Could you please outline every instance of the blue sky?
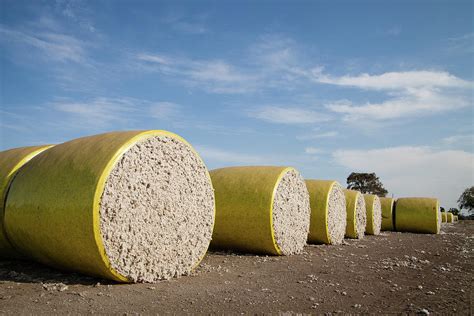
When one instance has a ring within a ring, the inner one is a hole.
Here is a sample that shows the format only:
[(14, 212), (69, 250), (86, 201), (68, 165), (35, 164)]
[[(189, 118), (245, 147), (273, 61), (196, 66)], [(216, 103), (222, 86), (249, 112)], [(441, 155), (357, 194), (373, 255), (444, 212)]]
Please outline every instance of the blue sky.
[(350, 171), (376, 172), (388, 190), (396, 196), (437, 196), (445, 207), (454, 207), (463, 189), (474, 184), (473, 64), (474, 48), (473, 5), (471, 1), (172, 1), (16, 1), (2, 0), (1, 5), (0, 36), (0, 149), (48, 143), (60, 143), (73, 138), (114, 130), (137, 129), (166, 129), (181, 135), (196, 147), (210, 169), (229, 165), (270, 164), (295, 166), (306, 178), (337, 179), (343, 184)]

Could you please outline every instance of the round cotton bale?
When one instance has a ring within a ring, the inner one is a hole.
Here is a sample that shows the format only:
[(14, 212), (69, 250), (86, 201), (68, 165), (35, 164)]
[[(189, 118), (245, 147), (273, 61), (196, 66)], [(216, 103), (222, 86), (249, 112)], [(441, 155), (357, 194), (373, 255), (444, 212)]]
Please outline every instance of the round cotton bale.
[(366, 230), (366, 234), (372, 235), (376, 235), (380, 234), (382, 218), (382, 213), (380, 200), (378, 196), (369, 194), (364, 194), (364, 196), (366, 207), (367, 219)]
[(393, 224), (394, 222), (394, 212), (393, 212), (395, 200), (392, 198), (388, 198), (383, 197), (379, 199), (381, 200), (380, 201), (382, 212), (382, 217), (381, 230), (384, 231), (394, 231), (395, 229)]
[(344, 193), (342, 187), (337, 181), (329, 180), (306, 180), (306, 185), (309, 193), (310, 199), (311, 214), (310, 219), (310, 227), (308, 237), (308, 242), (310, 243), (341, 244), (344, 238), (346, 227), (346, 203)]
[(300, 252), (306, 243), (309, 228), (310, 216), (310, 208), (309, 195), (304, 180), (296, 169), (289, 167), (263, 166), (247, 166), (245, 167), (232, 167), (213, 170), (210, 173), (215, 190), (216, 204), (216, 220), (211, 244), (213, 248), (226, 249), (260, 254), (283, 255), (288, 255)]
[(454, 215), (454, 221), (458, 221), (458, 216), (456, 215)]
[(453, 223), (454, 219), (453, 214), (449, 212), (447, 214), (447, 222), (449, 223)]
[(4, 208), (7, 196), (11, 183), (19, 169), (34, 157), (43, 151), (51, 147), (51, 145), (46, 145), (42, 146), (35, 146), (16, 148), (0, 152), (0, 222), (0, 257), (5, 258), (22, 258), (23, 256), (17, 251), (14, 248), (11, 244), (6, 234), (4, 223)]
[(447, 212), (441, 212), (442, 219), (442, 223), (446, 223), (447, 221)]
[[(397, 230), (403, 232), (426, 233), (436, 234), (439, 233), (441, 224), (441, 215), (439, 209), (439, 203), (437, 199), (433, 198), (399, 198), (396, 203), (395, 212), (396, 214), (395, 219), (396, 221), (395, 226)], [(448, 215), (448, 221), (449, 219), (449, 213)]]
[(185, 140), (170, 132), (157, 130), (116, 132), (81, 138), (58, 145), (37, 156), (21, 169), (11, 187), (6, 207), (5, 221), (7, 233), (14, 245), (36, 260), (49, 265), (124, 282), (153, 282), (189, 273), (205, 255), (211, 239), (215, 213), (213, 189), (208, 172), (201, 158)]
[(351, 190), (344, 190), (346, 204), (347, 222), (346, 226), (345, 237), (356, 239), (362, 239), (365, 233), (367, 217), (366, 212), (366, 208), (365, 201), (363, 195), (359, 191)]

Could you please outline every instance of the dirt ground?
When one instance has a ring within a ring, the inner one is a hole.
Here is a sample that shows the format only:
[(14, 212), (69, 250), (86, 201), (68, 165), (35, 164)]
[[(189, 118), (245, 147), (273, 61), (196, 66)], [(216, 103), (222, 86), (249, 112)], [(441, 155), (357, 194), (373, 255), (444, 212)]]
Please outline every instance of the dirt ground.
[(385, 232), (378, 236), (369, 236), (360, 241), (350, 240), (339, 246), (307, 246), (303, 254), (287, 257), (271, 257), (214, 252), (210, 252), (193, 275), (154, 284), (117, 284), (104, 280), (58, 271), (32, 263), (7, 261), (0, 262), (0, 314), (130, 314), (247, 313), (365, 313), (412, 313), (473, 314), (473, 287), (474, 221), (462, 221), (454, 224), (444, 224), (440, 235), (427, 235)]

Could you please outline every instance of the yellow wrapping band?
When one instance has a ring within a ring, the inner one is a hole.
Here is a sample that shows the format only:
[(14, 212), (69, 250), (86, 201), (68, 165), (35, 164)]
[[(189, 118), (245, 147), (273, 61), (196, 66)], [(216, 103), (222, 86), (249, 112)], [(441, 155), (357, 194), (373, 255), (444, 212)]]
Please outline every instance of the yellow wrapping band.
[(366, 206), (367, 223), (366, 224), (366, 234), (374, 235), (375, 233), (374, 226), (375, 228), (374, 218), (374, 214), (373, 212), (375, 200), (377, 196), (370, 194), (364, 194), (364, 198)]
[(395, 215), (396, 222), (395, 226), (397, 231), (406, 232), (425, 233), (438, 234), (440, 230), (439, 218), (440, 214), (439, 209), (439, 203), (437, 199), (433, 198), (401, 198), (397, 200), (395, 208)]
[(5, 212), (4, 208), (11, 183), (15, 176), (18, 170), (34, 157), (43, 151), (53, 146), (51, 145), (46, 145), (42, 146), (35, 146), (16, 148), (0, 152), (0, 209), (0, 257), (5, 258), (19, 258), (23, 256), (14, 249), (9, 240), (6, 234), (4, 223)]
[(449, 223), (453, 223), (454, 219), (454, 217), (452, 213), (448, 212), (447, 213), (447, 222)]
[(245, 167), (231, 167), (212, 170), (210, 174), (215, 191), (216, 213), (215, 223), (211, 245), (213, 247), (223, 249), (230, 249), (245, 252), (258, 253), (276, 255), (281, 255), (281, 251), (276, 243), (273, 222), (273, 203), (276, 190), (281, 179), (287, 172), (295, 169), (287, 167), (261, 166), (247, 166)]
[(442, 220), (443, 223), (446, 223), (447, 221), (447, 212), (441, 212)]
[(345, 189), (344, 191), (346, 203), (346, 210), (347, 216), (346, 229), (345, 236), (349, 238), (358, 238), (357, 227), (357, 219), (356, 215), (357, 201), (358, 197), (361, 193), (358, 191)]
[(380, 200), (382, 211), (382, 219), (381, 230), (386, 231), (391, 231), (395, 230), (394, 226), (393, 225), (393, 218), (394, 212), (393, 214), (394, 202), (395, 200), (392, 198), (381, 197)]
[(329, 195), (336, 181), (330, 180), (305, 180), (310, 197), (311, 216), (310, 217), (310, 228), (308, 236), (308, 243), (317, 243), (332, 244), (328, 230), (328, 211)]
[(106, 180), (116, 163), (129, 148), (144, 138), (156, 136), (164, 136), (177, 139), (191, 147), (184, 139), (170, 132), (159, 130), (137, 131), (114, 132), (76, 139), (54, 147), (33, 159), (21, 169), (11, 187), (6, 207), (5, 225), (9, 237), (14, 245), (33, 258), (43, 263), (53, 266), (124, 282), (130, 281), (112, 268), (104, 248), (100, 230), (100, 199), (104, 190)]
[(454, 221), (458, 221), (458, 216), (456, 215), (454, 215)]

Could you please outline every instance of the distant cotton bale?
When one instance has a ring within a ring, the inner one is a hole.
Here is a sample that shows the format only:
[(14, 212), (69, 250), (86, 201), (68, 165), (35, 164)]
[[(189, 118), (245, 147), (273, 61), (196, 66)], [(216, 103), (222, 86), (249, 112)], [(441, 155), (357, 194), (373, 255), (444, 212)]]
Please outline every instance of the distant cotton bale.
[(340, 244), (343, 241), (346, 228), (346, 203), (343, 189), (337, 181), (329, 180), (305, 180), (310, 197), (311, 215), (310, 226), (308, 238), (308, 243)]
[(395, 230), (393, 216), (394, 218), (394, 205), (395, 201), (393, 198), (389, 198), (381, 197), (380, 200), (382, 211), (382, 217), (381, 230), (384, 231), (393, 231)]
[(382, 219), (382, 212), (380, 200), (378, 196), (369, 194), (364, 194), (364, 196), (366, 207), (367, 219), (366, 230), (366, 234), (372, 235), (376, 235), (380, 234)]
[(363, 195), (359, 191), (351, 190), (344, 190), (346, 205), (347, 222), (346, 225), (345, 237), (349, 238), (360, 239), (364, 237), (366, 226), (367, 218), (365, 200)]
[[(395, 210), (395, 226), (397, 231), (406, 232), (423, 233), (438, 234), (440, 231), (441, 217), (441, 213), (439, 210), (439, 203), (437, 199), (433, 198), (399, 198), (396, 203)], [(449, 213), (448, 214), (448, 223), (449, 221)]]
[(447, 215), (447, 222), (449, 223), (453, 223), (454, 221), (454, 215), (452, 213), (448, 212)]
[(442, 219), (442, 223), (446, 223), (447, 221), (447, 212), (441, 212)]
[(310, 220), (310, 206), (308, 190), (302, 177), (296, 169), (288, 167), (264, 166), (246, 166), (244, 167), (231, 167), (212, 170), (210, 173), (214, 187), (216, 200), (216, 219), (211, 246), (215, 248), (262, 254), (281, 255), (289, 255), (301, 252), (307, 240)]

